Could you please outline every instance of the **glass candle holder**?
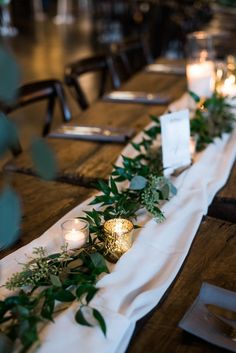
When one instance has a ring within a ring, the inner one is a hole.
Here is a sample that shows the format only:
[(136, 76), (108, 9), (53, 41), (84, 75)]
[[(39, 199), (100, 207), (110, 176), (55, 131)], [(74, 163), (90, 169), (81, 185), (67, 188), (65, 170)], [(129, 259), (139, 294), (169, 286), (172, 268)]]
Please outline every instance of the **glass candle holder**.
[(236, 97), (236, 58), (231, 55), (229, 55), (226, 60), (225, 62), (218, 63), (216, 73), (217, 80), (216, 83), (217, 83), (216, 88), (217, 92), (223, 96), (227, 96), (229, 103), (232, 103), (231, 99)]
[(117, 219), (112, 219), (105, 222), (103, 227), (105, 236), (105, 255), (108, 260), (112, 262), (116, 262), (121, 256), (131, 248), (133, 241), (133, 231), (134, 227), (132, 222), (126, 219), (116, 218)]
[(86, 242), (88, 238), (89, 234), (89, 225), (86, 221), (75, 218), (76, 219), (69, 219), (62, 223), (61, 227), (62, 231), (62, 235), (64, 244), (68, 246), (68, 249), (78, 249), (83, 246)]
[(214, 53), (212, 41), (212, 37), (208, 34), (204, 32), (195, 32), (187, 36), (187, 63), (186, 72), (187, 78), (188, 90), (193, 92), (199, 96), (205, 98), (211, 96), (215, 89), (215, 74)]

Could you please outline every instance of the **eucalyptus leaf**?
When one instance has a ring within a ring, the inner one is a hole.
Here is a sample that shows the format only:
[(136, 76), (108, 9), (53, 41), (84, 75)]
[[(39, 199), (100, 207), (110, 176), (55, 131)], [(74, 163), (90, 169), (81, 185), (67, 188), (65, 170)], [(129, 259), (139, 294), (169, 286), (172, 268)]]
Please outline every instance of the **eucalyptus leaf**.
[(19, 141), (17, 132), (16, 127), (1, 111), (0, 114), (0, 156), (4, 155), (9, 148), (19, 145)]
[(93, 315), (94, 317), (97, 321), (104, 335), (105, 337), (106, 335), (107, 330), (105, 321), (103, 317), (100, 312), (96, 309), (93, 308)]
[(94, 285), (88, 284), (82, 284), (77, 288), (76, 293), (76, 295), (78, 299), (81, 299), (82, 296), (86, 294), (86, 302), (88, 303), (92, 300), (94, 296), (97, 292), (98, 290)]
[(98, 190), (100, 190), (106, 194), (109, 195), (110, 193), (110, 189), (106, 182), (102, 181), (104, 180), (99, 180), (98, 183)]
[(50, 147), (41, 139), (36, 139), (34, 142), (33, 140), (31, 152), (33, 161), (37, 174), (42, 178), (46, 180), (51, 180), (55, 179), (57, 172), (57, 164), (55, 159), (54, 154)]
[(53, 321), (53, 317), (52, 317), (55, 305), (55, 301), (52, 297), (48, 296), (49, 297), (46, 297), (42, 307), (41, 312), (42, 317), (43, 317), (51, 321)]
[(130, 189), (133, 190), (140, 190), (144, 189), (147, 184), (147, 179), (142, 176), (138, 175), (137, 175), (133, 177), (130, 183)]
[(29, 348), (32, 344), (38, 340), (38, 336), (36, 327), (36, 323), (33, 319), (29, 319), (29, 320), (20, 321), (19, 330), (19, 334), (21, 341), (26, 348)]
[(12, 309), (12, 313), (16, 314), (14, 315), (18, 315), (22, 318), (28, 318), (29, 314), (29, 310), (28, 308), (21, 305), (16, 305), (18, 306), (14, 306), (16, 307)]
[(170, 190), (173, 196), (174, 194), (174, 197), (177, 193), (177, 189), (174, 185), (173, 183), (169, 182), (170, 188)]
[(53, 286), (57, 287), (61, 287), (62, 285), (62, 284), (59, 277), (53, 274), (50, 274), (50, 279)]
[(118, 193), (118, 189), (114, 180), (111, 176), (109, 180), (110, 184), (111, 190), (114, 195)]
[(165, 186), (164, 184), (160, 190), (162, 194), (163, 200), (167, 200), (169, 198), (170, 192), (170, 188), (168, 183), (165, 184)]
[(94, 266), (99, 272), (100, 273), (104, 272), (108, 272), (108, 269), (104, 258), (100, 253), (96, 252), (89, 254), (89, 256)]
[(190, 96), (191, 96), (196, 103), (199, 103), (200, 101), (200, 97), (195, 93), (191, 91), (188, 91)]
[(0, 70), (1, 74), (0, 87), (0, 101), (9, 105), (13, 104), (16, 98), (17, 94), (17, 88), (19, 87), (20, 79), (20, 73), (19, 68), (15, 60), (10, 52), (5, 48), (1, 45), (0, 46)]
[(75, 296), (68, 290), (63, 289), (59, 289), (59, 290), (55, 292), (54, 297), (57, 300), (63, 302), (72, 302), (75, 298)]
[(10, 186), (6, 186), (3, 190), (0, 195), (0, 248), (7, 248), (17, 240), (20, 234), (21, 210), (20, 200), (14, 190)]
[(91, 324), (86, 320), (82, 311), (82, 308), (80, 308), (76, 313), (75, 318), (76, 322), (84, 326), (87, 326), (92, 327), (93, 325)]

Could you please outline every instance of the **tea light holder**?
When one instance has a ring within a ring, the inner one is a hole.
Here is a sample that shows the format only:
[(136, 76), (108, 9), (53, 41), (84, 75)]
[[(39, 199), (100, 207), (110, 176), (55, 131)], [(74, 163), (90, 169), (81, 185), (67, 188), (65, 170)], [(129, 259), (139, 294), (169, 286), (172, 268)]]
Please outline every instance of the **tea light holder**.
[(132, 222), (126, 219), (117, 218), (106, 221), (103, 226), (105, 236), (104, 253), (105, 257), (111, 262), (115, 263), (121, 256), (131, 248), (133, 241), (133, 231), (134, 227)]
[(215, 89), (215, 65), (213, 60), (214, 58), (214, 52), (212, 42), (212, 37), (208, 34), (204, 32), (194, 32), (188, 36), (187, 47), (188, 55), (186, 70), (188, 89), (196, 94), (200, 97), (207, 98), (211, 96)]
[(82, 247), (86, 242), (89, 235), (89, 226), (88, 222), (85, 221), (77, 218), (73, 219), (70, 219), (63, 222), (61, 226), (62, 232), (63, 242), (68, 248), (70, 250), (78, 249)]

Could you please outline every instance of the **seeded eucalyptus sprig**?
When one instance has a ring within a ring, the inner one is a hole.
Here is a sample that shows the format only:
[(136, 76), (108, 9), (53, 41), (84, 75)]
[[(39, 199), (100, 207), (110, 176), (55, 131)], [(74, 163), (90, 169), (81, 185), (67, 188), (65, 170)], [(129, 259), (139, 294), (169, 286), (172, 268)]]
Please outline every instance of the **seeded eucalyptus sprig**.
[(215, 92), (211, 97), (206, 99), (203, 102), (194, 92), (189, 92), (191, 96), (198, 105), (198, 106), (195, 112), (194, 117), (191, 121), (191, 134), (196, 135), (197, 139), (197, 143), (196, 147), (197, 151), (203, 150), (208, 144), (213, 142), (214, 138), (218, 137), (222, 137), (222, 133), (228, 133), (232, 131), (236, 120), (234, 115), (231, 110), (232, 107), (230, 105), (227, 101), (227, 97), (224, 97), (219, 94)]
[[(108, 271), (105, 261), (101, 254), (92, 246), (88, 246), (78, 251), (69, 251), (64, 247), (60, 253), (48, 255), (45, 249), (40, 247), (34, 250), (34, 257), (27, 263), (23, 265), (22, 271), (13, 275), (7, 282), (5, 286), (11, 290), (20, 290), (18, 294), (8, 297), (4, 301), (0, 301), (0, 318), (1, 330), (0, 341), (5, 337), (12, 343), (12, 350), (19, 339), (20, 343), (20, 352), (25, 352), (34, 344), (39, 340), (38, 333), (41, 326), (49, 321), (53, 321), (56, 313), (70, 304), (75, 301), (79, 302), (80, 306), (75, 315), (76, 322), (82, 325), (93, 326), (94, 319), (106, 336), (106, 325), (102, 316), (99, 311), (89, 306), (90, 302), (98, 290), (95, 285), (100, 274)], [(91, 323), (87, 316), (93, 317)], [(55, 302), (61, 302), (58, 307)], [(86, 310), (86, 317), (84, 314)]]

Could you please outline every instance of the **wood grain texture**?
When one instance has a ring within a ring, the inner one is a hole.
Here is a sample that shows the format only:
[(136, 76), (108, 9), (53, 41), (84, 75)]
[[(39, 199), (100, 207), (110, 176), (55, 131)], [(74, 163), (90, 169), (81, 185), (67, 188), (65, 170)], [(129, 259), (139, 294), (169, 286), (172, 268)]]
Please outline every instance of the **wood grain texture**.
[[(59, 169), (58, 180), (87, 186), (91, 186), (93, 182), (99, 178), (107, 179), (112, 169), (112, 163), (114, 163), (124, 147), (124, 144), (112, 143), (100, 143), (84, 141), (47, 138), (47, 141), (55, 152), (58, 161)], [(76, 119), (72, 123), (77, 124), (105, 125), (111, 127), (133, 127), (138, 132), (146, 126), (150, 122), (149, 115), (152, 114), (159, 116), (166, 110), (167, 106), (163, 106), (123, 103), (114, 103), (98, 101)], [(154, 93), (159, 93), (168, 95), (174, 100), (178, 98), (186, 89), (185, 77), (168, 75), (153, 74), (142, 72), (133, 77), (130, 81), (122, 86), (122, 90), (144, 91)], [(27, 151), (6, 165), (6, 170), (19, 171), (28, 174), (33, 174), (33, 168), (29, 154)]]
[(12, 186), (18, 194), (21, 200), (23, 213), (21, 233), (20, 239), (9, 249), (0, 251), (0, 258), (1, 258), (21, 247), (39, 236), (73, 208), (93, 194), (94, 190), (64, 183), (43, 181), (35, 177), (21, 174), (10, 175), (10, 181)]
[(146, 352), (159, 353), (194, 353), (223, 352), (224, 350), (218, 348), (182, 331), (177, 327), (178, 323), (198, 295), (201, 286), (204, 281), (234, 291), (236, 290), (236, 272), (235, 267), (236, 241), (236, 225), (209, 217), (206, 217), (205, 221), (202, 222), (186, 260), (180, 272), (171, 288), (167, 292), (162, 301), (153, 311), (151, 316), (144, 326), (145, 319), (140, 321), (129, 347), (126, 353), (142, 353)]

